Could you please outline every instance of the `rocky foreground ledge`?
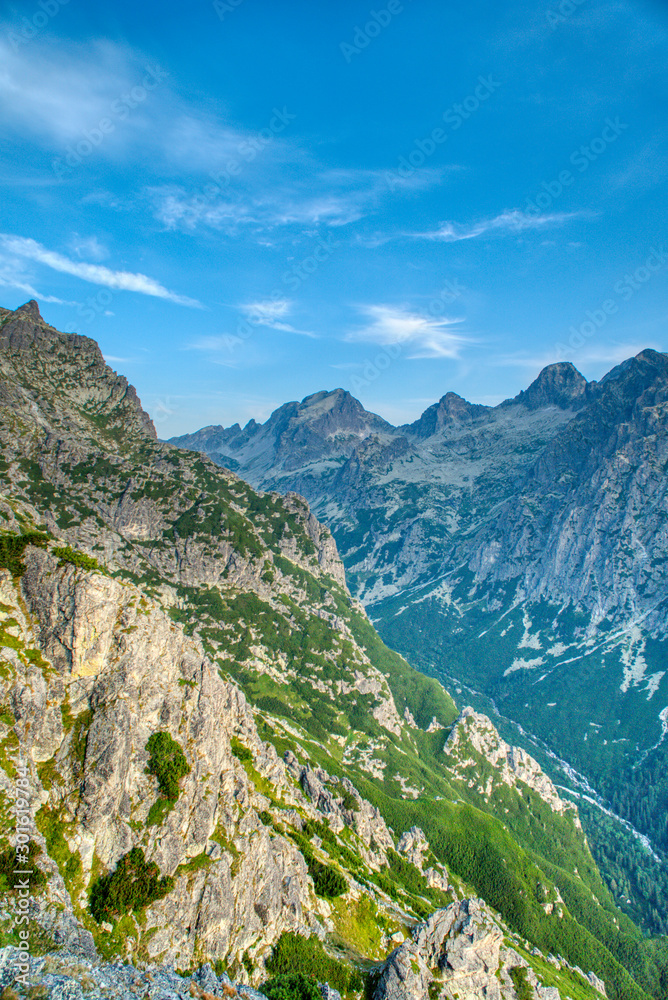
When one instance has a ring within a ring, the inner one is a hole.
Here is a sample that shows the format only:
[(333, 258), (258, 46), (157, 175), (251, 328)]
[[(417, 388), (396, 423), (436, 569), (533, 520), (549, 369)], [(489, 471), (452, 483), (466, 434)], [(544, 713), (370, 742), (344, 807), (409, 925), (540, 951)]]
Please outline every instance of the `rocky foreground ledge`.
[[(568, 977), (567, 991), (541, 981), (531, 964), (528, 951), (525, 958), (513, 945), (522, 948), (518, 940), (513, 942), (483, 900), (469, 897), (440, 910), (413, 928), (411, 937), (398, 946), (376, 970), (368, 986), (374, 1000), (519, 1000), (570, 1000), (572, 987), (592, 986), (602, 999), (606, 997), (605, 984), (597, 977), (550, 955), (547, 962)], [(192, 975), (179, 974), (169, 965), (138, 967), (132, 964), (101, 962), (78, 951), (63, 950), (29, 960), (29, 969), (21, 967), (22, 953), (14, 947), (0, 948), (0, 992), (3, 1000), (44, 997), (54, 1000), (123, 1000), (136, 997), (150, 1000), (267, 1000), (262, 992), (247, 985), (233, 983), (227, 974), (217, 975), (210, 964), (203, 965)], [(323, 1000), (342, 1000), (340, 993), (326, 983), (318, 983)], [(541, 955), (535, 948), (531, 955)]]
[[(117, 963), (95, 963), (77, 954), (64, 951), (30, 959), (30, 970), (26, 977), (26, 986), (16, 980), (21, 954), (15, 947), (0, 948), (0, 990), (4, 999), (11, 1000), (15, 997), (47, 997), (51, 1000), (127, 1000), (134, 997), (144, 1000), (231, 1000), (266, 1000), (264, 994), (250, 986), (233, 983), (225, 973), (217, 977), (210, 964), (205, 964), (190, 976), (181, 975), (168, 966), (154, 966), (140, 969), (131, 964)], [(341, 995), (327, 984), (319, 984), (323, 1000), (341, 1000)]]

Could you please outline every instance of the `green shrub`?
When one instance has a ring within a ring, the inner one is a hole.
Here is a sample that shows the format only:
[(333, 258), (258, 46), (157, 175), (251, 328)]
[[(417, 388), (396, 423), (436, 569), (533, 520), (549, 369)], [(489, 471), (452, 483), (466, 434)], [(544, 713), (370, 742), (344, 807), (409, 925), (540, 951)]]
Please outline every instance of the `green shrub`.
[(338, 870), (317, 860), (312, 856), (307, 859), (308, 871), (313, 880), (316, 895), (327, 898), (334, 898), (341, 895), (347, 891), (348, 887), (347, 881)]
[(343, 809), (355, 812), (359, 810), (359, 803), (356, 797), (349, 790), (345, 790), (341, 797), (341, 804)]
[(261, 985), (260, 990), (269, 1000), (321, 1000), (321, 994), (316, 980), (308, 977), (299, 972), (277, 976)]
[[(17, 859), (15, 848), (10, 847), (0, 853), (0, 891), (11, 892), (15, 891), (18, 882), (28, 880), (30, 892), (35, 893), (41, 891), (46, 884), (46, 876), (40, 869), (35, 866), (35, 859), (42, 853), (41, 849), (34, 841), (30, 840), (27, 845), (28, 849), (28, 855), (20, 854)], [(30, 875), (15, 874), (16, 870), (25, 871), (30, 871)]]
[(177, 801), (179, 794), (179, 780), (191, 771), (180, 745), (164, 730), (151, 735), (145, 746), (150, 755), (147, 767), (147, 772), (155, 775), (158, 780), (159, 788), (164, 797), (172, 803)]
[(25, 566), (23, 562), (23, 555), (25, 548), (29, 545), (44, 547), (50, 536), (45, 533), (34, 532), (0, 535), (0, 568), (8, 569), (14, 578), (21, 577), (25, 571)]
[(153, 862), (147, 862), (141, 849), (136, 847), (120, 859), (114, 872), (100, 877), (92, 888), (90, 899), (90, 911), (98, 923), (105, 919), (113, 919), (133, 910), (140, 910), (151, 903), (166, 896), (174, 887), (174, 879), (170, 877), (160, 877), (158, 866)]
[(271, 957), (266, 962), (267, 971), (275, 978), (284, 975), (294, 975), (297, 969), (305, 976), (321, 982), (326, 982), (344, 994), (354, 990), (361, 991), (363, 987), (363, 980), (358, 970), (352, 969), (340, 961), (329, 956), (318, 938), (314, 937), (307, 938), (292, 932), (287, 932), (282, 934), (274, 946)]
[(528, 980), (526, 968), (519, 966), (512, 966), (508, 971), (513, 983), (518, 1000), (532, 1000), (534, 993), (533, 989)]
[(230, 742), (232, 752), (242, 764), (247, 763), (252, 765), (253, 759), (252, 752), (234, 736)]
[(100, 570), (99, 563), (95, 558), (73, 549), (69, 546), (53, 548), (52, 553), (59, 558), (59, 566), (69, 564), (88, 571), (96, 570)]

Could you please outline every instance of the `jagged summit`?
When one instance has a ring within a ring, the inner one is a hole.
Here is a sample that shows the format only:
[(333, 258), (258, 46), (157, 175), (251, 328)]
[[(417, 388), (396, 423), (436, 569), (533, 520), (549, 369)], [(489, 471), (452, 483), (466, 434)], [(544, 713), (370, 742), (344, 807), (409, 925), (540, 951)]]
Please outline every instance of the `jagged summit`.
[(484, 405), (471, 403), (456, 393), (449, 390), (439, 401), (428, 408), (417, 421), (402, 429), (421, 438), (428, 437), (444, 428), (470, 423), (490, 412), (492, 408)]
[(38, 407), (45, 428), (55, 429), (66, 425), (71, 429), (77, 427), (83, 432), (84, 427), (117, 442), (148, 437), (156, 439), (157, 435), (150, 417), (143, 409), (135, 388), (108, 366), (96, 341), (83, 335), (60, 332), (43, 320), (36, 300), (31, 300), (14, 311), (6, 311), (0, 317), (0, 375), (5, 377), (9, 385), (14, 385), (14, 403), (17, 413), (27, 405)]
[(504, 406), (520, 404), (531, 410), (552, 406), (556, 406), (562, 409), (574, 409), (583, 404), (588, 382), (571, 362), (557, 362), (543, 368), (535, 380), (515, 397), (500, 404)]
[(32, 299), (15, 309), (15, 313), (23, 315), (35, 321), (42, 323), (44, 322), (39, 309), (39, 306), (36, 300)]
[(668, 355), (646, 347), (634, 357), (628, 359), (616, 366), (601, 379), (600, 386), (625, 378), (634, 381), (639, 378), (644, 381), (655, 376), (668, 378)]

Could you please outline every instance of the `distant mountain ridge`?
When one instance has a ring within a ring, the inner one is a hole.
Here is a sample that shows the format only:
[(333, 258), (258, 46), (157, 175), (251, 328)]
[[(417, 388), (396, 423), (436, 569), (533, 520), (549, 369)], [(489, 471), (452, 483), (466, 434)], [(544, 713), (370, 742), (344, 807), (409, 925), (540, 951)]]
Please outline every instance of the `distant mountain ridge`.
[[(272, 971), (304, 971), (337, 986), (348, 999), (396, 1000), (400, 983), (414, 1000), (454, 1000), (463, 990), (509, 1000), (576, 1000), (660, 1000), (661, 942), (648, 941), (616, 906), (595, 865), (571, 795), (560, 792), (533, 757), (504, 740), (486, 715), (457, 707), (442, 686), (385, 646), (348, 590), (332, 536), (298, 495), (262, 494), (201, 455), (159, 442), (133, 388), (105, 364), (97, 344), (44, 323), (34, 302), (15, 311), (0, 310), (0, 854), (0, 985), (11, 986), (19, 940), (13, 918), (15, 760), (30, 787), (31, 922), (28, 931), (32, 955), (62, 950), (32, 964), (32, 993), (77, 996), (102, 986), (123, 995), (201, 996), (235, 995), (235, 983), (259, 985)], [(307, 409), (312, 423), (336, 441), (335, 405), (348, 412), (350, 437), (367, 420), (349, 400), (313, 396)], [(150, 974), (98, 957), (152, 965)], [(207, 963), (192, 976), (173, 973)], [(305, 453), (315, 453), (306, 427)]]
[(505, 725), (519, 726), (534, 749), (557, 757), (582, 774), (618, 812), (649, 837), (656, 850), (668, 855), (668, 499), (668, 355), (648, 349), (615, 367), (598, 382), (589, 382), (567, 361), (547, 366), (524, 391), (494, 407), (470, 403), (450, 391), (410, 424), (394, 428), (339, 389), (281, 407), (248, 437), (217, 428), (216, 449), (208, 429), (173, 441), (206, 451), (216, 462), (228, 463), (258, 488), (299, 491), (334, 534), (351, 590), (364, 602), (383, 638), (428, 673), (439, 677)]

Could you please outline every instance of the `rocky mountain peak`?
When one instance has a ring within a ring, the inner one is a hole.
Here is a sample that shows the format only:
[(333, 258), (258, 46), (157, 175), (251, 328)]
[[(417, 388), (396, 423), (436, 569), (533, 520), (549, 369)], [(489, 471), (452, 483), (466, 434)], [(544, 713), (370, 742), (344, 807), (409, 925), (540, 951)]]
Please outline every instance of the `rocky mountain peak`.
[(639, 378), (645, 381), (652, 380), (656, 377), (663, 378), (668, 378), (668, 355), (648, 348), (640, 352), (634, 357), (628, 359), (616, 366), (601, 379), (600, 386), (625, 379), (632, 383), (632, 391), (636, 390), (636, 383)]
[(43, 322), (37, 302), (33, 299), (19, 307), (14, 311), (18, 314), (21, 314), (34, 320), (42, 323)]
[(347, 431), (359, 432), (368, 428), (376, 430), (383, 428), (391, 429), (390, 425), (377, 415), (366, 411), (362, 403), (341, 387), (330, 391), (323, 390), (305, 397), (297, 407), (295, 415), (299, 422), (317, 423), (325, 433), (339, 433)]
[(571, 362), (557, 362), (545, 367), (527, 389), (520, 392), (514, 399), (506, 401), (505, 405), (520, 403), (531, 410), (552, 406), (556, 406), (562, 409), (574, 409), (583, 404), (588, 382)]
[(454, 392), (448, 391), (439, 401), (428, 408), (417, 421), (405, 428), (409, 432), (421, 438), (429, 437), (444, 428), (461, 425), (468, 424), (490, 412), (491, 407), (471, 403)]
[(60, 332), (43, 320), (37, 303), (32, 300), (15, 310), (5, 312), (0, 321), (0, 379), (6, 382), (6, 391), (12, 397), (17, 416), (27, 403), (33, 408), (37, 405), (42, 415), (44, 426), (62, 426), (65, 421), (70, 428), (87, 426), (112, 438), (157, 437), (152, 421), (142, 407), (134, 387), (107, 365), (98, 344), (94, 340), (78, 334)]

